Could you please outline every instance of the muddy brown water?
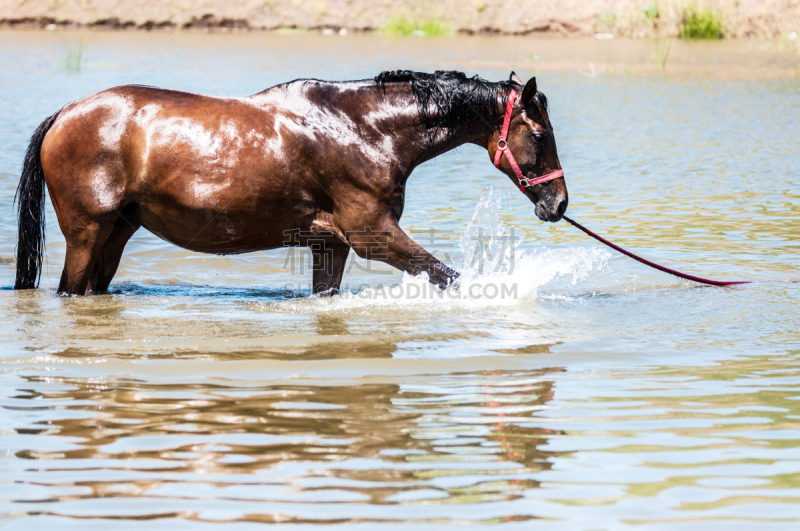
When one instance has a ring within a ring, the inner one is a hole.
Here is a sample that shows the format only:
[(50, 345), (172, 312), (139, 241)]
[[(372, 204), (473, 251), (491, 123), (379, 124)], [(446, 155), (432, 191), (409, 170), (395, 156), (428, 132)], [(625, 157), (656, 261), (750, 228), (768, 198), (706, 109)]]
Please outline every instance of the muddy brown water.
[[(300, 530), (333, 525), (350, 529), (454, 529), (469, 525), (507, 529), (796, 529), (800, 518), (799, 285), (773, 281), (797, 279), (800, 236), (798, 50), (793, 43), (749, 41), (706, 43), (509, 38), (389, 39), (378, 36), (153, 34), (0, 31), (0, 341), (0, 518), (4, 529), (254, 529), (271, 522)], [(532, 208), (478, 148), (466, 147), (419, 168), (409, 182), (403, 227), (439, 256), (466, 272), (462, 297), (445, 297), (383, 266), (353, 260), (345, 277), (348, 294), (328, 300), (310, 298), (308, 255), (280, 250), (233, 257), (190, 254), (141, 231), (130, 241), (110, 294), (71, 299), (54, 296), (65, 247), (52, 209), (48, 210), (48, 256), (41, 290), (12, 292), (16, 228), (11, 204), (27, 139), (39, 121), (65, 103), (111, 85), (141, 83), (228, 96), (243, 96), (292, 78), (354, 79), (401, 67), (418, 69), (457, 68), (498, 80), (514, 68), (525, 77), (534, 73), (547, 96), (570, 192), (570, 214), (578, 221), (651, 259), (706, 277), (771, 281), (721, 290), (679, 281), (604, 250), (564, 223), (548, 225), (536, 220)]]

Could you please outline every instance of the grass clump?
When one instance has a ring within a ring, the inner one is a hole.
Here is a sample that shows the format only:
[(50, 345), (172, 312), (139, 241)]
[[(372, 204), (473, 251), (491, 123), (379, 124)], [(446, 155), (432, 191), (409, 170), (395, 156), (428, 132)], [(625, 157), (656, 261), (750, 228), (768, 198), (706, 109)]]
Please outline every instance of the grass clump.
[(657, 1), (653, 1), (645, 6), (642, 10), (642, 16), (643, 20), (644, 20), (652, 25), (655, 25), (660, 17), (660, 12), (659, 7)]
[(665, 70), (669, 55), (671, 47), (671, 40), (669, 39), (661, 40), (663, 39), (656, 39), (656, 45), (655, 50), (653, 53), (653, 60), (659, 65), (662, 70)]
[(609, 32), (615, 28), (617, 24), (618, 20), (616, 12), (604, 12), (599, 15), (595, 20), (593, 26), (594, 31), (605, 31)]
[(452, 28), (446, 23), (440, 20), (430, 19), (421, 25), (420, 29), (426, 37), (440, 37), (449, 35), (453, 33)]
[(82, 59), (82, 43), (77, 45), (68, 47), (66, 51), (66, 55), (63, 66), (64, 70), (73, 73), (79, 73), (81, 70), (83, 60)]
[(385, 33), (391, 36), (410, 36), (417, 30), (416, 23), (409, 19), (402, 17), (391, 17), (387, 22), (383, 29)]
[(401, 36), (413, 36), (438, 37), (450, 35), (454, 32), (451, 27), (445, 22), (438, 19), (429, 19), (423, 23), (403, 17), (393, 16), (388, 20), (383, 29), (383, 32), (392, 37)]
[(719, 39), (723, 38), (723, 25), (722, 20), (715, 15), (711, 8), (700, 9), (696, 6), (692, 6), (684, 10), (681, 22), (681, 36), (686, 39)]

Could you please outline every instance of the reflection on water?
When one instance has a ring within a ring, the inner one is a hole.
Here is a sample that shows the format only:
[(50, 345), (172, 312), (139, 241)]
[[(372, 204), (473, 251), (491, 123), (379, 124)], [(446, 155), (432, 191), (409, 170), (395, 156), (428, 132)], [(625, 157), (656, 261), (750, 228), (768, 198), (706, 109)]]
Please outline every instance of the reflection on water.
[[(141, 523), (159, 529), (254, 529), (265, 523), (286, 523), (300, 529), (336, 524), (365, 529), (461, 529), (465, 524), (520, 529), (795, 529), (800, 521), (800, 322), (796, 308), (800, 285), (779, 281), (797, 278), (800, 193), (796, 189), (799, 94), (796, 50), (775, 51), (745, 43), (674, 43), (667, 70), (651, 71), (652, 42), (513, 39), (393, 40), (377, 36), (175, 35), (86, 33), (81, 74), (63, 73), (60, 53), (78, 33), (2, 32), (0, 95), (0, 195), (8, 208), (0, 209), (0, 516), (6, 529), (136, 529)], [(53, 296), (65, 250), (51, 207), (44, 289), (21, 293), (11, 291), (16, 226), (10, 206), (25, 143), (36, 123), (63, 103), (114, 84), (134, 81), (235, 97), (295, 77), (358, 78), (396, 67), (465, 69), (495, 79), (535, 73), (548, 96), (570, 191), (570, 212), (576, 219), (646, 256), (695, 274), (724, 279), (753, 278), (769, 282), (719, 290), (679, 281), (607, 252), (565, 224), (541, 224), (525, 201), (476, 148), (448, 154), (419, 169), (409, 182), (403, 227), (464, 272), (460, 298), (421, 298), (423, 281), (354, 261), (345, 279), (353, 293), (329, 300), (311, 297), (304, 255), (291, 269), (282, 251), (221, 258), (184, 252), (140, 230), (130, 242), (110, 293), (75, 299)], [(469, 296), (472, 285), (506, 287), (512, 297)], [(591, 61), (596, 77), (580, 74)]]
[[(73, 516), (90, 510), (97, 516), (114, 516), (122, 500), (139, 500), (133, 507), (159, 506), (160, 515), (193, 519), (333, 523), (339, 521), (415, 521), (446, 518), (448, 504), (495, 504), (464, 520), (527, 519), (529, 514), (507, 514), (504, 504), (522, 498), (526, 490), (539, 487), (534, 474), (551, 469), (549, 458), (564, 453), (540, 450), (557, 431), (547, 427), (522, 425), (552, 398), (552, 382), (545, 379), (550, 370), (509, 374), (502, 371), (449, 375), (433, 380), (423, 377), (410, 384), (381, 382), (336, 386), (243, 383), (158, 384), (131, 377), (102, 383), (67, 378), (30, 378), (14, 400), (44, 400), (51, 404), (40, 413), (43, 427), (17, 430), (12, 446), (26, 487), (14, 493), (14, 503), (42, 514)], [(55, 446), (38, 444), (40, 434), (58, 434), (66, 444)], [(224, 500), (223, 512), (203, 506), (207, 498)], [(444, 507), (410, 509), (434, 500)], [(31, 390), (47, 383), (44, 395)], [(102, 477), (98, 477), (97, 464), (105, 464)], [(55, 492), (61, 503), (50, 505)], [(53, 420), (43, 420), (58, 410)]]
[(305, 374), (289, 373), (281, 362), (222, 361), (213, 355), (143, 367), (135, 359), (47, 357), (16, 362), (28, 369), (2, 404), (14, 429), (4, 434), (4, 473), (16, 482), (4, 495), (16, 512), (56, 518), (60, 526), (81, 526), (83, 519), (182, 519), (206, 524), (238, 522), (334, 523), (346, 522), (455, 524), (516, 522), (543, 517), (567, 522), (567, 528), (645, 524), (664, 528), (672, 524), (724, 522), (731, 518), (780, 524), (797, 519), (796, 503), (800, 501), (800, 458), (797, 439), (799, 363), (797, 355), (745, 357), (687, 367), (663, 366), (651, 359), (646, 367), (604, 367), (571, 357), (580, 370), (545, 366), (556, 357), (525, 354), (491, 359), (496, 368), (482, 371), (474, 357), (459, 368), (440, 362), (404, 364), (376, 360), (366, 365), (299, 363)]

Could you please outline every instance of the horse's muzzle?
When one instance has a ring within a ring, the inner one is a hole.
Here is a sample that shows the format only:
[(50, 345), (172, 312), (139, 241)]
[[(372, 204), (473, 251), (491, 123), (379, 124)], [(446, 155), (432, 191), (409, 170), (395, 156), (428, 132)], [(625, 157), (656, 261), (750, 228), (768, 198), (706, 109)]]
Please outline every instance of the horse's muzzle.
[(535, 207), (535, 211), (540, 220), (548, 222), (557, 222), (561, 220), (567, 209), (568, 205), (568, 195), (564, 186), (557, 187), (551, 186), (538, 186), (533, 190), (536, 192)]
[(559, 205), (554, 209), (549, 208), (540, 203), (536, 205), (535, 211), (538, 218), (543, 221), (550, 222), (557, 222), (561, 220), (566, 210), (567, 202), (566, 200), (559, 203)]

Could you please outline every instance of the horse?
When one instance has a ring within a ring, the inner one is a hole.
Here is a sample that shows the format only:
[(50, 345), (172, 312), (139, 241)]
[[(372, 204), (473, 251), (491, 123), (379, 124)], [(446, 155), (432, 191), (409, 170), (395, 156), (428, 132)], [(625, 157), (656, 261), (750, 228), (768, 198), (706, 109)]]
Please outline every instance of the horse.
[(359, 257), (380, 260), (411, 275), (426, 273), (430, 282), (443, 289), (454, 283), (459, 274), (413, 241), (399, 226), (404, 207), (406, 181), (417, 166), (465, 143), (478, 144), (535, 206), (535, 213), (542, 221), (557, 222), (567, 210), (568, 196), (544, 93), (538, 91), (535, 77), (524, 83), (513, 71), (508, 81), (493, 82), (454, 71), (418, 72), (400, 70), (383, 72), (372, 79), (344, 82), (302, 79), (281, 84), (245, 98), (221, 98), (139, 85), (118, 86), (70, 103), (44, 120), (30, 138), (15, 199), (18, 204), (18, 241), (14, 290), (37, 288), (41, 274), (45, 232), (45, 188), (48, 192), (66, 242), (65, 261), (57, 292), (66, 296), (108, 291), (127, 242), (140, 227), (175, 245), (197, 252), (231, 254), (294, 246), (310, 247), (313, 258), (313, 293), (337, 294), (351, 248)]

